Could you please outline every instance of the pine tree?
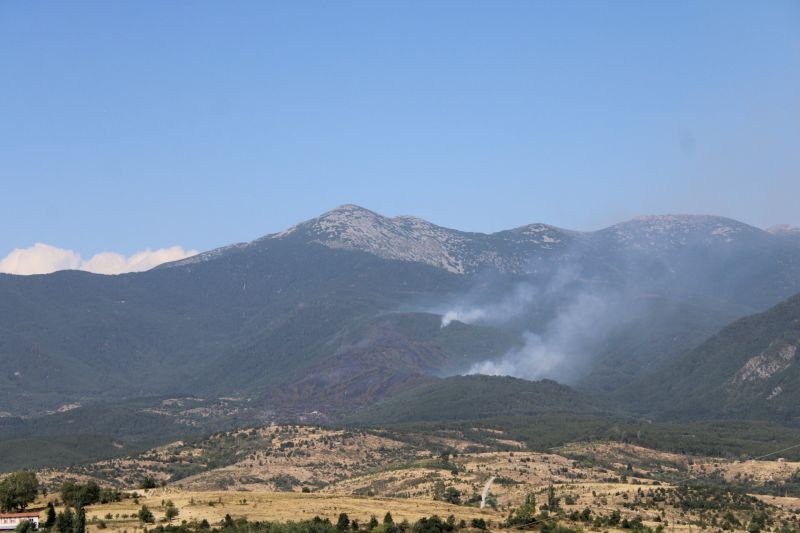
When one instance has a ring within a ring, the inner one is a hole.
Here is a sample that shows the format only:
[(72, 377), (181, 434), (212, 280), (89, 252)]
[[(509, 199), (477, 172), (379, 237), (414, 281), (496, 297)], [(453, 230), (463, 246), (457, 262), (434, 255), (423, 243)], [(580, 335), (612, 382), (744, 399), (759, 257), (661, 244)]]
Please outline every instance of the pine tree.
[(56, 519), (55, 526), (58, 533), (72, 533), (73, 525), (73, 515), (72, 511), (70, 507), (66, 507), (64, 511), (58, 514)]
[(54, 505), (53, 505), (52, 501), (48, 502), (47, 509), (47, 515), (46, 520), (44, 526), (48, 530), (52, 528), (55, 524), (57, 517)]
[(86, 533), (86, 516), (84, 508), (82, 506), (77, 508), (76, 516), (73, 521), (73, 527), (72, 529), (73, 533)]

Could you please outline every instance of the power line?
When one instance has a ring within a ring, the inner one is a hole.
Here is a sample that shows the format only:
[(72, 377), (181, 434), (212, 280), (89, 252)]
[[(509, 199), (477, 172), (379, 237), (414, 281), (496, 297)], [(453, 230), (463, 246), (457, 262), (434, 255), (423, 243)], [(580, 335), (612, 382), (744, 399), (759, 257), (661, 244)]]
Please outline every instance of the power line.
[(795, 444), (795, 445), (779, 450), (760, 456), (754, 458), (751, 460), (759, 460), (769, 456), (777, 454), (786, 451), (800, 447), (800, 444)]

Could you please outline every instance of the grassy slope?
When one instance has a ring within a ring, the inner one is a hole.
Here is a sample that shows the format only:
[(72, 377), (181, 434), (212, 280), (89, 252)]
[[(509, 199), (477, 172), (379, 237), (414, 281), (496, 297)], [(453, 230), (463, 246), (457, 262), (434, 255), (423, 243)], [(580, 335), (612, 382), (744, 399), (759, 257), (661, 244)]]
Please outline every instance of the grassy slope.
[(515, 378), (473, 375), (451, 377), (406, 391), (351, 416), (345, 422), (372, 425), (377, 425), (410, 422), (446, 420), (474, 420), (502, 415), (528, 415), (552, 412), (593, 412), (597, 410), (585, 396), (565, 386), (549, 380), (534, 382)]

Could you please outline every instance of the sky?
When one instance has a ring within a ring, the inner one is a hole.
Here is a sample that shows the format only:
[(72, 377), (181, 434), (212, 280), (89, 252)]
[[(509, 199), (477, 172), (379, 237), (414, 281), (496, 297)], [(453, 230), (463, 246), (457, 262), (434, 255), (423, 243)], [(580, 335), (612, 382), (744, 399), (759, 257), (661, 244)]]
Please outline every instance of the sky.
[(641, 214), (700, 213), (729, 216), (760, 227), (800, 221), (800, 2), (713, 0), (698, 2), (584, 1), (375, 1), (311, 2), (126, 1), (0, 2), (0, 271), (28, 273), (75, 267), (106, 273), (145, 269), (162, 261), (275, 232), (344, 203), (355, 203), (386, 215), (411, 214), (457, 229), (489, 232), (536, 222), (589, 231)]

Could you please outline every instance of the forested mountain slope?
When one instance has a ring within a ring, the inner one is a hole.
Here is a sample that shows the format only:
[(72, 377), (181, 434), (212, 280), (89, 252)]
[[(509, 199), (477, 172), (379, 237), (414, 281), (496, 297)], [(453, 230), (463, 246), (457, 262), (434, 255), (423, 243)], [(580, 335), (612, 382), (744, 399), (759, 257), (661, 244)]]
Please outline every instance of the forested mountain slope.
[[(142, 273), (108, 276), (69, 271), (40, 276), (0, 276), (0, 401), (5, 415), (37, 414), (71, 404), (145, 397), (234, 396), (283, 415), (316, 411), (335, 417), (442, 376), (467, 372), (475, 362), (499, 360), (510, 353), (527, 357), (530, 338), (538, 338), (571, 369), (564, 379), (591, 391), (612, 392), (626, 386), (647, 371), (698, 343), (730, 320), (763, 309), (800, 290), (800, 244), (791, 234), (768, 232), (729, 219), (707, 216), (642, 217), (595, 232), (574, 232), (539, 223), (487, 235), (447, 229), (413, 217), (387, 217), (348, 204), (277, 234), (201, 254)], [(522, 370), (517, 375), (533, 379), (555, 376)], [(568, 347), (555, 341), (578, 337), (584, 342)], [(593, 315), (580, 314), (587, 302), (598, 306)]]

